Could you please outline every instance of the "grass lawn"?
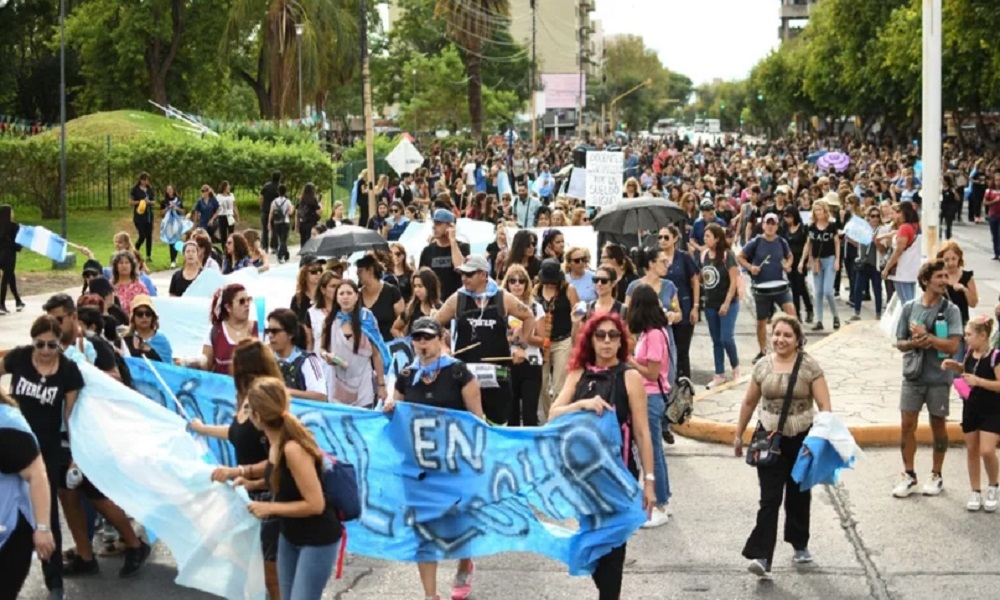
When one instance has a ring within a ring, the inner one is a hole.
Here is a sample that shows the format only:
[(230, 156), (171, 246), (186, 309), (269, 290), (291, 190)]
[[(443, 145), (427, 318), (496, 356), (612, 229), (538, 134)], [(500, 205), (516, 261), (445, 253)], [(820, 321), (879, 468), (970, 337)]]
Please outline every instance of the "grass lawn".
[[(135, 110), (120, 110), (122, 111), (101, 112), (77, 118), (67, 122), (67, 136), (77, 139), (85, 139), (104, 140), (108, 134), (115, 140), (128, 140), (138, 137), (152, 136), (159, 139), (180, 141), (189, 140), (198, 136), (181, 129), (177, 126), (187, 127), (181, 121), (168, 119), (160, 114), (156, 114)], [(39, 135), (40, 138), (50, 137), (54, 139), (59, 139), (58, 127)]]

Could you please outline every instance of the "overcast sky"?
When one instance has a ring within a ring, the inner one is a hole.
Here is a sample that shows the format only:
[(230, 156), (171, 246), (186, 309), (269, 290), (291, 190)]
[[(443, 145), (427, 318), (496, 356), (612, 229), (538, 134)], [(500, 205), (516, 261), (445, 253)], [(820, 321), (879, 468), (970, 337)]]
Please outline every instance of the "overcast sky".
[(778, 44), (780, 0), (596, 0), (594, 18), (601, 20), (605, 35), (624, 33), (643, 36), (646, 46), (658, 51), (662, 63), (669, 69), (687, 75), (696, 85), (720, 78), (727, 80), (744, 78), (755, 64)]

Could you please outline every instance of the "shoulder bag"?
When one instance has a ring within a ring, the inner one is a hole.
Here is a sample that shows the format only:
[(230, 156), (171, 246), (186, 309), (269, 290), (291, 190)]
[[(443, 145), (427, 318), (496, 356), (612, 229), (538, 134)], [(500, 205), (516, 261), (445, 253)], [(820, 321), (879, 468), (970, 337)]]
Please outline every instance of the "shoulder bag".
[(766, 431), (760, 421), (752, 437), (746, 456), (747, 465), (758, 467), (765, 467), (772, 466), (777, 463), (781, 455), (781, 442), (783, 438), (782, 432), (789, 412), (794, 389), (803, 357), (803, 353), (800, 349), (790, 375), (787, 388), (777, 429), (772, 432)]

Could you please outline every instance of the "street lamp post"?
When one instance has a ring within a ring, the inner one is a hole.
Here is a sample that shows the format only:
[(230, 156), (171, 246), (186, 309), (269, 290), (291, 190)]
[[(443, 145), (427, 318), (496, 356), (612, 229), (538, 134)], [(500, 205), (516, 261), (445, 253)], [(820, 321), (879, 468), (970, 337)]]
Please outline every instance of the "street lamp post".
[(61, 235), (63, 239), (67, 239), (67, 170), (66, 147), (66, 86), (65, 63), (65, 34), (66, 0), (60, 0), (60, 133), (60, 193), (61, 215)]
[[(414, 104), (414, 133), (415, 137), (419, 138), (419, 112), (416, 108), (416, 104)], [(417, 73), (417, 69), (415, 67), (412, 69), (413, 85), (413, 99), (414, 103), (416, 102), (417, 88), (417, 81), (416, 77)]]
[(942, 79), (942, 0), (923, 0), (922, 55), (922, 134), (921, 149), (923, 169), (921, 180), (921, 195), (923, 199), (921, 210), (921, 228), (924, 238), (927, 258), (935, 257), (938, 241), (939, 214), (941, 197), (941, 161)]
[(303, 95), (302, 91), (303, 87), (302, 80), (302, 38), (304, 31), (304, 24), (296, 24), (295, 27), (297, 42), (298, 70), (298, 92), (299, 118), (303, 119)]
[(625, 92), (616, 97), (611, 101), (609, 115), (610, 119), (610, 130), (615, 131), (615, 106), (619, 101), (625, 97), (646, 86), (651, 85), (652, 80), (648, 78), (647, 79)]

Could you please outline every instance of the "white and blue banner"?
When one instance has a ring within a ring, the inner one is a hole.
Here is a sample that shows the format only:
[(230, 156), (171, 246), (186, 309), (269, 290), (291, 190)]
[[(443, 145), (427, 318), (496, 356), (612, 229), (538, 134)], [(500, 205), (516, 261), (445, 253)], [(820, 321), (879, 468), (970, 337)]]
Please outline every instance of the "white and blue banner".
[(66, 240), (42, 226), (20, 225), (15, 239), (16, 243), (35, 252), (43, 255), (57, 262), (62, 262), (66, 259), (68, 244)]
[[(516, 551), (536, 552), (565, 563), (572, 574), (590, 573), (599, 557), (622, 543), (645, 521), (638, 481), (623, 467), (621, 434), (613, 412), (600, 417), (590, 413), (573, 413), (537, 428), (495, 428), (467, 413), (400, 403), (391, 415), (341, 405), (294, 400), (291, 411), (309, 427), (324, 450), (356, 466), (363, 505), (362, 518), (348, 525), (350, 552), (394, 561), (433, 561)], [(236, 409), (233, 381), (225, 376), (161, 364), (128, 359), (136, 390), (153, 400), (145, 414), (150, 424), (135, 419), (121, 420), (104, 418), (99, 429), (73, 428), (73, 445), (100, 445), (101, 454), (87, 452), (83, 470), (104, 490), (105, 473), (114, 473), (120, 482), (107, 490), (115, 502), (118, 494), (147, 499), (163, 494), (163, 486), (193, 486), (175, 497), (212, 492), (180, 475), (166, 482), (151, 481), (146, 473), (171, 469), (178, 459), (176, 435), (184, 436), (181, 412), (210, 424), (229, 425)], [(88, 369), (84, 404), (116, 405), (115, 395), (135, 394)], [(190, 469), (209, 477), (193, 442), (183, 444)], [(209, 445), (220, 463), (232, 464), (232, 449), (224, 442)], [(184, 510), (163, 505), (164, 515)], [(177, 404), (163, 385), (177, 391)], [(162, 519), (148, 526), (164, 531)], [(81, 414), (101, 418), (88, 410)], [(161, 375), (162, 385), (151, 366)]]

